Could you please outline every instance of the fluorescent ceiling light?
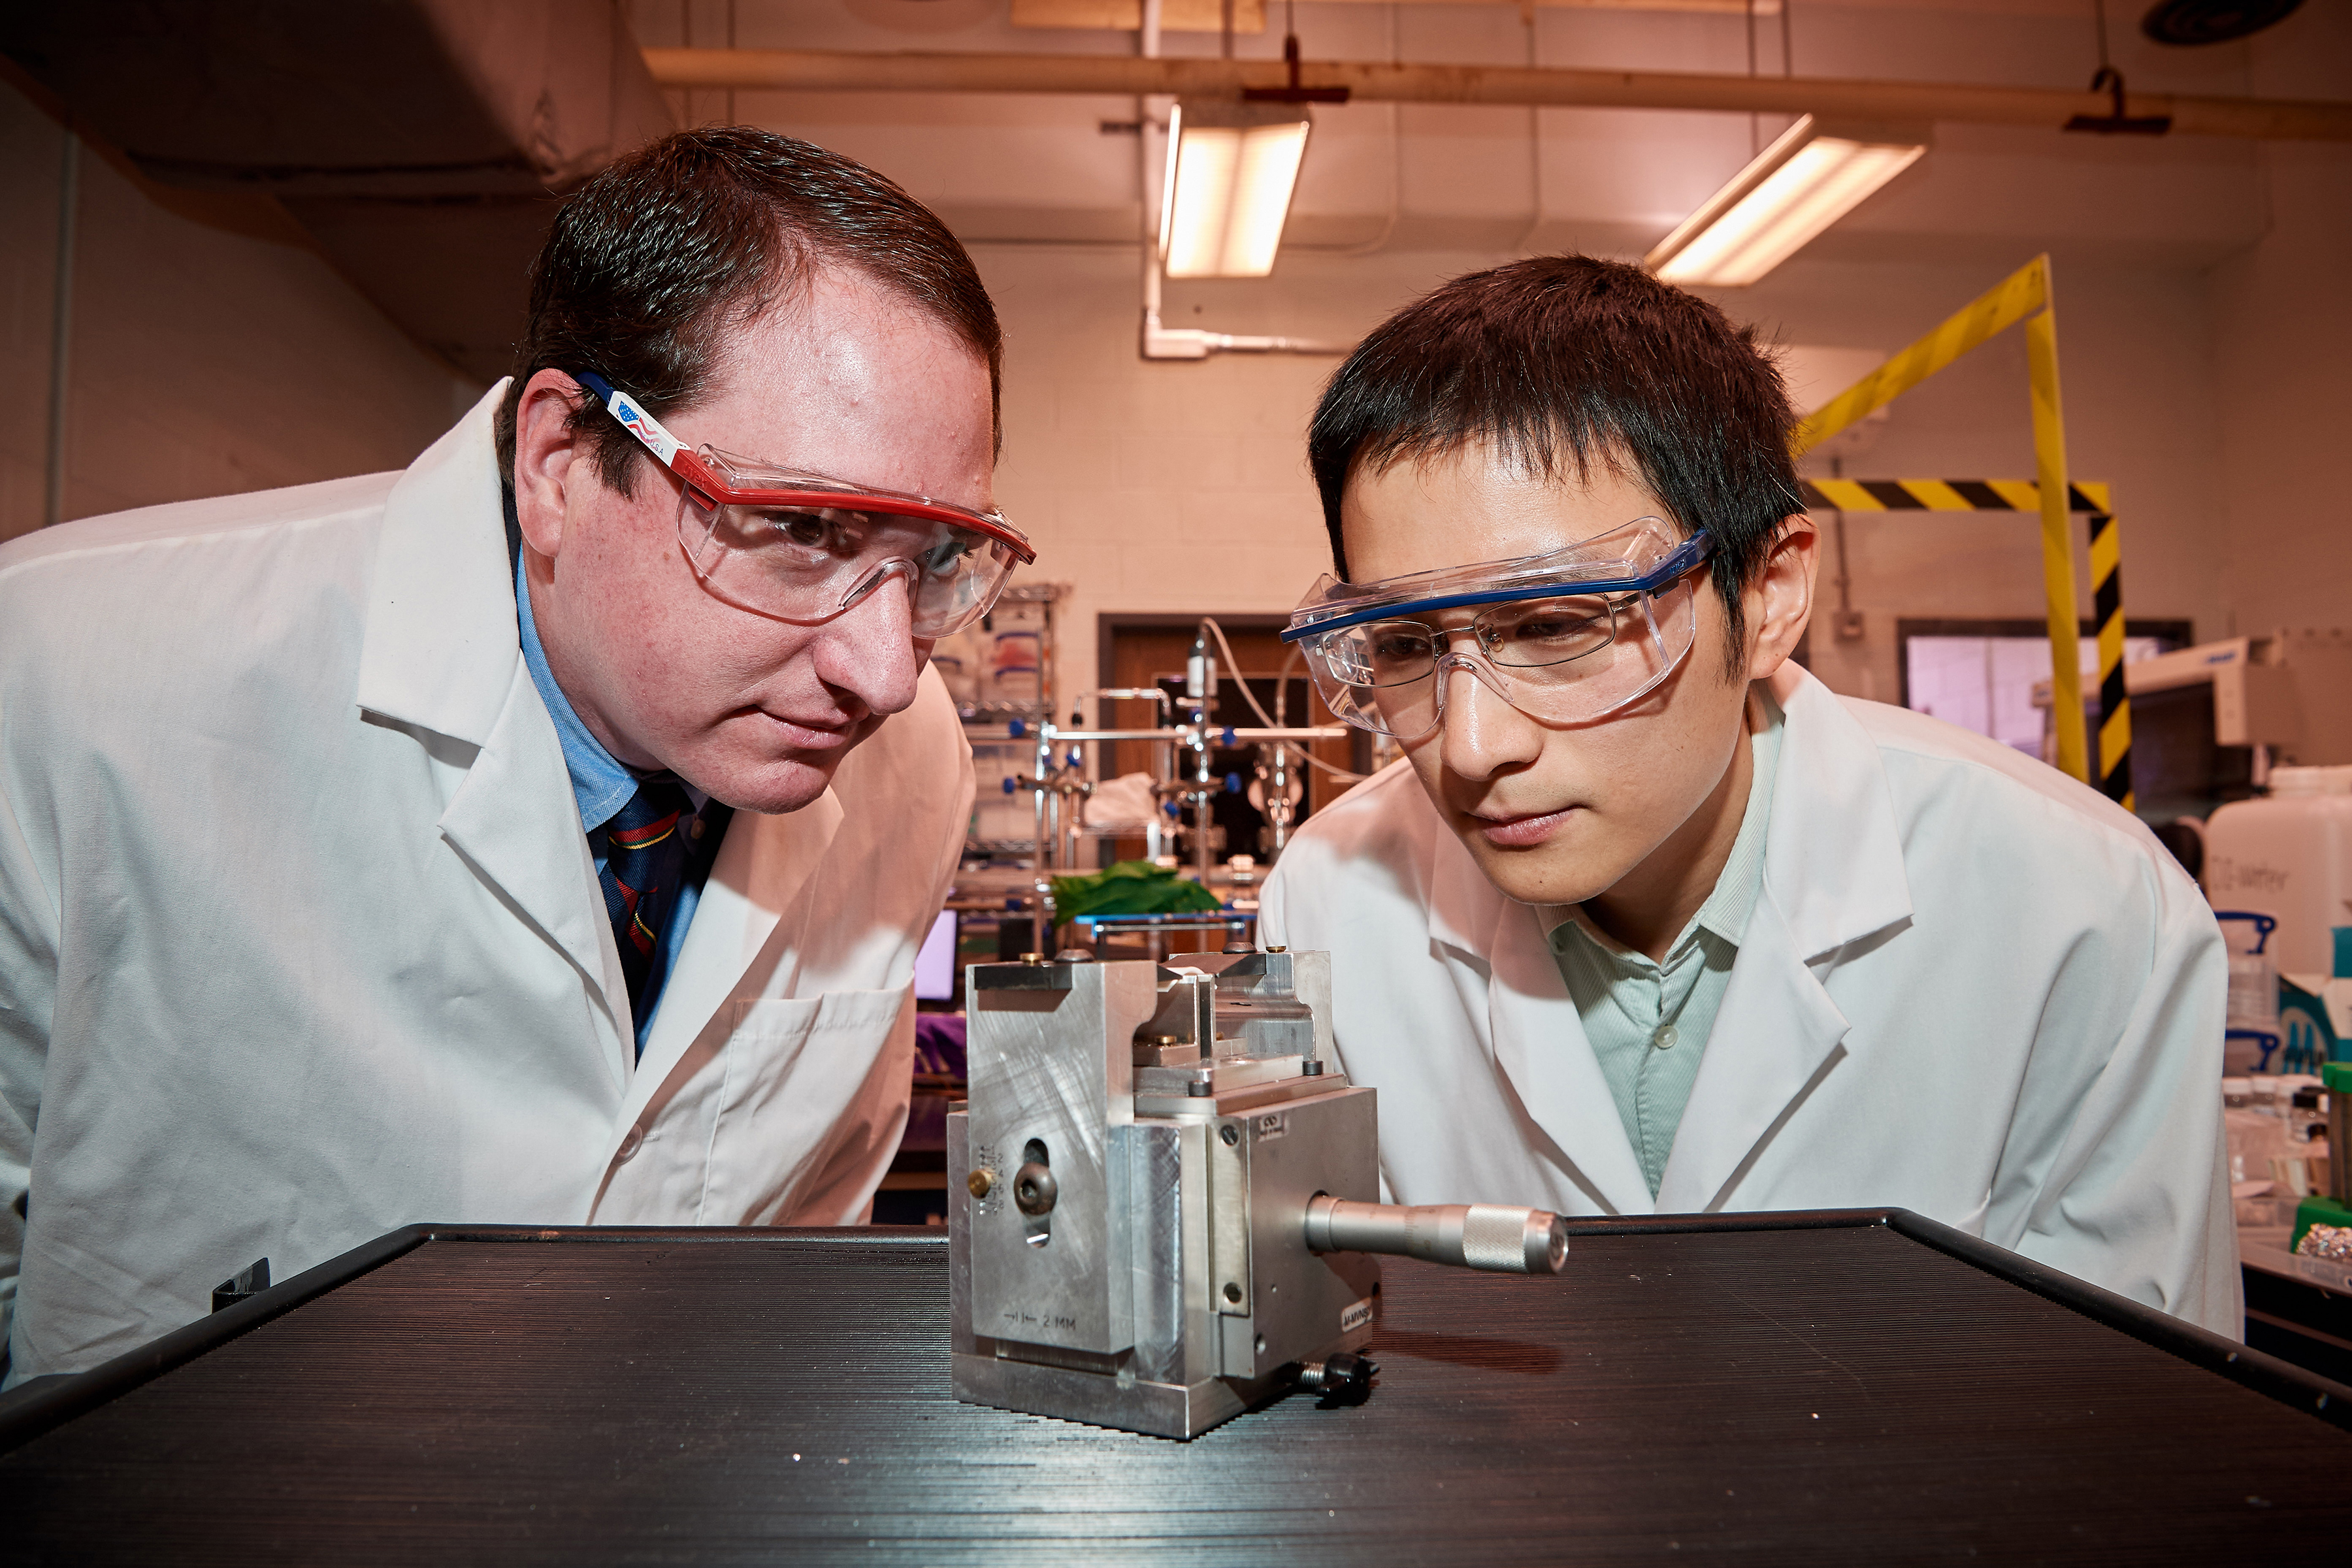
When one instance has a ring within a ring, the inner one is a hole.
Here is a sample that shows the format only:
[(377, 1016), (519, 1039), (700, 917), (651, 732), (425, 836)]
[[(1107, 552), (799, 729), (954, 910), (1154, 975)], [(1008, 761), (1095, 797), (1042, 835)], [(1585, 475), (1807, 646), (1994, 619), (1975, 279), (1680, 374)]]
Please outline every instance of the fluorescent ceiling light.
[(1920, 157), (1931, 141), (1927, 127), (1824, 126), (1805, 115), (1644, 257), (1644, 266), (1662, 280), (1676, 284), (1739, 287), (1753, 284)]
[(1171, 113), (1160, 227), (1160, 255), (1168, 278), (1265, 277), (1272, 269), (1294, 191), (1310, 125), (1305, 107), (1275, 103), (1179, 103)]

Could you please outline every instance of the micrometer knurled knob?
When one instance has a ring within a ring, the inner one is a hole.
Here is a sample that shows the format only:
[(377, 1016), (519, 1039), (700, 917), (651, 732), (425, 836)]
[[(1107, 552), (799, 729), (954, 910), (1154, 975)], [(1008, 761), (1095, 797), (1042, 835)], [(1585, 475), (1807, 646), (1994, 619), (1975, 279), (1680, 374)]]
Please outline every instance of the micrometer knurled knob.
[(1349, 1251), (1396, 1255), (1494, 1271), (1552, 1274), (1560, 1270), (1567, 1249), (1566, 1224), (1557, 1214), (1521, 1207), (1488, 1205), (1403, 1206), (1352, 1202), (1318, 1194), (1309, 1202), (1305, 1218), (1305, 1241), (1316, 1252)]
[(1557, 1215), (1517, 1206), (1470, 1205), (1463, 1223), (1464, 1264), (1474, 1268), (1531, 1273), (1558, 1273), (1567, 1251), (1566, 1226)]

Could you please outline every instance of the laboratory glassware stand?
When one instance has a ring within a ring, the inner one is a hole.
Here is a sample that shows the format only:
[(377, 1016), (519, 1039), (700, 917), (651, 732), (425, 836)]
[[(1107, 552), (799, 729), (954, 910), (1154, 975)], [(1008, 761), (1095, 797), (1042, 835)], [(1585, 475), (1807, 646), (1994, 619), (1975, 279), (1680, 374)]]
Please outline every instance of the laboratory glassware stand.
[[(1035, 730), (1035, 773), (1006, 781), (1031, 791), (1034, 812), (1034, 911), (1039, 922), (1038, 952), (1059, 950), (1061, 921), (1053, 895), (1053, 871), (1078, 868), (1083, 838), (1145, 837), (1148, 856), (1160, 860), (1164, 841), (1174, 832), (1173, 819), (1191, 815), (1193, 878), (1203, 887), (1214, 888), (1219, 858), (1213, 848), (1215, 803), (1221, 795), (1249, 793), (1242, 773), (1217, 774), (1213, 765), (1215, 752), (1247, 747), (1258, 755), (1251, 773), (1264, 795), (1271, 840), (1265, 847), (1267, 864), (1279, 858), (1296, 819), (1292, 794), (1312, 760), (1303, 747), (1315, 742), (1348, 739), (1353, 732), (1343, 725), (1284, 725), (1279, 698), (1273, 721), (1255, 727), (1213, 722), (1220, 688), (1220, 663), (1210, 639), (1230, 657), (1231, 648), (1214, 617), (1202, 617), (1186, 667), (1181, 701), (1162, 686), (1105, 687), (1079, 694), (1077, 707), (1141, 700), (1155, 702), (1158, 723), (1148, 729), (1083, 725), (1074, 711), (1070, 726), (1058, 725), (1052, 711)], [(1085, 804), (1100, 780), (1103, 745), (1139, 742), (1153, 747), (1153, 814), (1147, 822), (1091, 828), (1085, 823)], [(1094, 941), (1095, 932), (1068, 933), (1081, 943)], [(1265, 710), (1251, 697), (1248, 704), (1264, 719)], [(1250, 679), (1229, 669), (1228, 679)]]
[(800, 1561), (1285, 1563), (1664, 1562), (1707, 1552), (1775, 1563), (2331, 1561), (2352, 1525), (2352, 1393), (1902, 1211), (1574, 1221), (1567, 1269), (1556, 1279), (1473, 1274), (1390, 1259), (1371, 1354), (1381, 1370), (1368, 1404), (1328, 1408), (1299, 1393), (1183, 1443), (961, 1404), (949, 1397), (948, 1245), (938, 1233), (416, 1226), (394, 1233), (82, 1376), (43, 1388), (0, 1416), (0, 1559), (67, 1562), (602, 1563)]
[[(953, 906), (996, 920), (1011, 918), (1028, 927), (1045, 895), (1045, 868), (1052, 862), (1045, 834), (1047, 792), (1037, 791), (1034, 805), (1019, 798), (1027, 792), (1021, 784), (1047, 756), (1036, 740), (1055, 711), (1060, 601), (1070, 592), (1066, 583), (1023, 581), (1008, 585), (997, 602), (1006, 618), (1021, 616), (1021, 624), (996, 634), (999, 648), (987, 650), (989, 669), (977, 677), (971, 700), (959, 701), (959, 713), (974, 758), (977, 795)], [(1034, 642), (1029, 656), (1034, 665), (998, 670), (994, 656), (1007, 640)], [(1005, 867), (1016, 858), (1026, 863), (1023, 874), (1006, 885), (1002, 878), (971, 875), (974, 867)], [(1001, 685), (1002, 675), (1027, 673), (1028, 682), (1007, 689)], [(1035, 940), (1033, 936), (1011, 946), (1017, 953)], [(970, 898), (983, 885), (993, 897)]]

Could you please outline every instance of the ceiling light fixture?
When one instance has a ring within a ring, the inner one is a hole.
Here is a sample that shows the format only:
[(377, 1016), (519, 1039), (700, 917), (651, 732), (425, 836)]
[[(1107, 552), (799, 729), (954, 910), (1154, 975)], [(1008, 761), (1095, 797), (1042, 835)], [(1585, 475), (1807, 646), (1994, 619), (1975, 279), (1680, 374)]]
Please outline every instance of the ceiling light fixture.
[(1927, 126), (1826, 126), (1809, 115), (1801, 118), (1649, 253), (1643, 264), (1664, 282), (1735, 288), (1753, 284), (1924, 154), (1932, 140)]
[(1171, 110), (1160, 226), (1160, 255), (1169, 279), (1265, 277), (1272, 269), (1295, 190), (1311, 123), (1306, 107), (1289, 103), (1179, 102)]
[(2158, 43), (2185, 47), (2205, 46), (2240, 39), (2279, 23), (2298, 9), (2302, 0), (2160, 0), (2147, 14), (2142, 22), (2143, 34)]

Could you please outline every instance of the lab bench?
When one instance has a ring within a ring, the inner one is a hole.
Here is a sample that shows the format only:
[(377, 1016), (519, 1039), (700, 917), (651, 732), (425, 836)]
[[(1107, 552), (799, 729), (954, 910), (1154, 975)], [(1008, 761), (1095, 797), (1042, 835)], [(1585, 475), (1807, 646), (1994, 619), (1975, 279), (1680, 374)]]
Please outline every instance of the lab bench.
[(948, 1396), (948, 1242), (940, 1232), (566, 1229), (420, 1226), (395, 1233), (0, 1413), (0, 1557), (53, 1562), (653, 1563), (853, 1559), (865, 1562), (1316, 1563), (1654, 1562), (1710, 1553), (1807, 1564), (1955, 1559), (2168, 1563), (2341, 1561), (2352, 1528), (2352, 1393), (1900, 1211), (1574, 1222), (1566, 1273), (1530, 1279), (1387, 1260), (1369, 1403), (1327, 1407), (1298, 1393), (1184, 1444), (960, 1404)]
[(2336, 1382), (2352, 1383), (2352, 1262), (2296, 1256), (2288, 1250), (2292, 1226), (2256, 1227), (2242, 1226), (2238, 1234), (2246, 1306), (2247, 1343)]

